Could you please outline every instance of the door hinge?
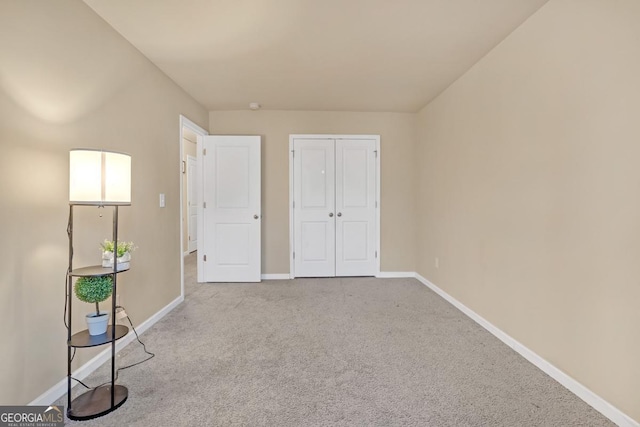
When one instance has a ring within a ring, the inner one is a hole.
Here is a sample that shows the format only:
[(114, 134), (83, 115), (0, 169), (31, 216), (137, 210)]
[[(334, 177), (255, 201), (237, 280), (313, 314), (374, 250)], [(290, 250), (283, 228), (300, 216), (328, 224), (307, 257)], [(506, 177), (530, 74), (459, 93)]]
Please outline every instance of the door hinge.
[(376, 200), (375, 205), (376, 209), (378, 207), (378, 203)]
[(295, 210), (295, 201), (293, 201), (293, 207)]
[(295, 250), (293, 253), (293, 259), (295, 259)]
[(205, 255), (204, 254), (203, 259), (206, 263), (207, 259), (207, 256)]
[(377, 159), (378, 155), (378, 151), (376, 150), (374, 150), (375, 156)]
[(203, 202), (203, 208), (204, 208), (208, 207), (206, 206), (206, 202)]
[(291, 150), (293, 158), (294, 156), (295, 158), (295, 150)]
[(203, 155), (206, 155), (207, 151), (206, 149), (207, 148), (203, 149)]
[(378, 256), (378, 252), (376, 250), (375, 252), (375, 258), (379, 257)]

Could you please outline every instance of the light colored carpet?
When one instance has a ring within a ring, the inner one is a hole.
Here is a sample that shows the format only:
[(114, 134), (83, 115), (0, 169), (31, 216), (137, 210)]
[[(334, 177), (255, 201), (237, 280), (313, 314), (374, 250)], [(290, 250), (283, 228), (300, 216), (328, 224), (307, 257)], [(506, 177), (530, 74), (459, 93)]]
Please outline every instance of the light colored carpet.
[[(129, 388), (129, 398), (121, 408), (101, 418), (81, 423), (86, 426), (328, 426), (604, 426), (612, 423), (414, 279), (335, 278), (264, 282), (260, 284), (195, 284), (195, 257), (187, 257), (186, 301), (141, 336), (156, 358), (121, 373), (119, 382)], [(122, 364), (132, 363), (145, 357), (136, 341), (121, 352)], [(109, 377), (105, 365), (87, 379), (92, 384), (100, 384)]]

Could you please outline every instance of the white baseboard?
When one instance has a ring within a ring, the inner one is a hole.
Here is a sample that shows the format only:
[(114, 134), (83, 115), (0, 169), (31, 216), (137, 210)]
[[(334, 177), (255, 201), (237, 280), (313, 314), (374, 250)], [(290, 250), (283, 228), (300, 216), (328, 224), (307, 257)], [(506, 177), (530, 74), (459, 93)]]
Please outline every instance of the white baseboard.
[(415, 278), (417, 273), (413, 272), (384, 272), (380, 271), (376, 276), (378, 278)]
[(285, 273), (287, 274), (263, 274), (261, 275), (261, 279), (266, 280), (286, 280), (290, 279), (290, 277), (289, 273)]
[(507, 334), (475, 312), (447, 293), (420, 275), (416, 273), (414, 277), (454, 306), (485, 329), (533, 364), (613, 422), (622, 427), (640, 427), (640, 424), (577, 381)]
[[(111, 355), (111, 347), (107, 346), (104, 350), (73, 372), (72, 376), (80, 380), (84, 379), (104, 363), (110, 359)], [(30, 403), (28, 405), (50, 405), (61, 397), (67, 393), (67, 378), (65, 377)], [(139, 335), (144, 332), (156, 323), (184, 300), (184, 297), (180, 296), (149, 318), (139, 325), (136, 329)], [(130, 330), (128, 334), (116, 342), (116, 352), (120, 351), (127, 345), (136, 339), (134, 331)], [(78, 384), (74, 381), (72, 381), (72, 387)]]
[[(379, 278), (416, 278), (416, 272), (380, 272), (374, 277)], [(282, 280), (291, 278), (290, 274), (264, 274), (260, 277), (265, 280)]]

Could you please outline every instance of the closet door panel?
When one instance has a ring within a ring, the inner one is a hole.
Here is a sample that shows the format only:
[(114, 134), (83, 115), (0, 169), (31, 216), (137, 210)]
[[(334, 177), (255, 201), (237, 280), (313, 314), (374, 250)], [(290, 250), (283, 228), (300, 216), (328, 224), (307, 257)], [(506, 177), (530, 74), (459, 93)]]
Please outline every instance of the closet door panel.
[(376, 200), (376, 177), (375, 140), (360, 140), (338, 139), (335, 144), (336, 154), (336, 276), (368, 276), (375, 275), (376, 269), (376, 234), (375, 230)]
[(294, 144), (294, 198), (295, 202), (294, 211), (294, 255), (295, 275), (301, 277), (331, 277), (335, 275), (335, 148), (333, 139), (295, 139)]

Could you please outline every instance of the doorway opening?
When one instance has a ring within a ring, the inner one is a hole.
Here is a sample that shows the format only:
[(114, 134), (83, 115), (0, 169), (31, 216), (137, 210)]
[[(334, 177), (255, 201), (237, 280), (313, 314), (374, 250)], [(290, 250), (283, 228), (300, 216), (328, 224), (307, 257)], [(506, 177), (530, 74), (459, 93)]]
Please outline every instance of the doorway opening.
[[(179, 118), (180, 152), (180, 246), (181, 286), (181, 297), (185, 297), (185, 275), (191, 280), (196, 277), (195, 263), (197, 236), (197, 188), (196, 169), (198, 154), (196, 149), (198, 137), (207, 136), (208, 132), (181, 114)], [(185, 268), (185, 257), (189, 257), (186, 264), (188, 269)]]

